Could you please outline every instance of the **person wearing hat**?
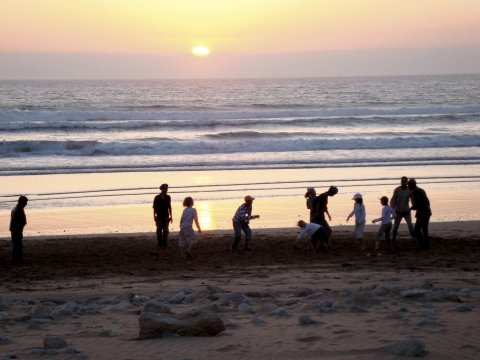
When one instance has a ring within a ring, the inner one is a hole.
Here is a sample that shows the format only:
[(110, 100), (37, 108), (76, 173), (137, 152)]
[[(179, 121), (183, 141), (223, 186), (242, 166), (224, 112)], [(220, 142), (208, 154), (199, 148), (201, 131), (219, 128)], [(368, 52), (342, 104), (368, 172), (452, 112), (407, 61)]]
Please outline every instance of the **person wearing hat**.
[(244, 199), (244, 203), (240, 205), (235, 214), (232, 220), (234, 231), (234, 240), (231, 246), (231, 251), (236, 250), (238, 246), (241, 239), (241, 232), (243, 231), (245, 235), (245, 243), (244, 250), (251, 250), (251, 230), (249, 226), (249, 220), (254, 219), (260, 218), (260, 215), (251, 215), (252, 211), (252, 205), (254, 198), (248, 194)]
[(334, 197), (338, 192), (338, 188), (334, 186), (330, 186), (330, 188), (325, 192), (319, 195), (314, 199), (313, 204), (314, 211), (315, 213), (313, 222), (323, 226), (323, 228), (331, 235), (331, 229), (328, 223), (325, 218), (326, 213), (331, 222), (331, 217), (328, 210), (328, 197)]
[(173, 220), (171, 204), (171, 197), (167, 194), (168, 188), (168, 184), (163, 183), (159, 188), (161, 190), (160, 194), (156, 195), (153, 202), (153, 214), (156, 227), (157, 242), (158, 246), (164, 248), (168, 247), (168, 243), (169, 225)]
[(11, 233), (12, 247), (12, 264), (17, 264), (15, 263), (23, 264), (23, 230), (27, 223), (26, 215), (24, 209), (28, 202), (28, 198), (24, 196), (19, 196), (18, 202), (16, 206), (11, 212), (11, 218), (10, 225), (9, 229)]
[(354, 207), (352, 211), (348, 216), (346, 220), (348, 222), (351, 217), (355, 215), (355, 231), (354, 229), (355, 238), (359, 240), (363, 249), (365, 249), (366, 245), (363, 238), (364, 234), (364, 230), (366, 221), (366, 212), (365, 207), (363, 203), (363, 198), (361, 193), (356, 193), (352, 198), (355, 202)]

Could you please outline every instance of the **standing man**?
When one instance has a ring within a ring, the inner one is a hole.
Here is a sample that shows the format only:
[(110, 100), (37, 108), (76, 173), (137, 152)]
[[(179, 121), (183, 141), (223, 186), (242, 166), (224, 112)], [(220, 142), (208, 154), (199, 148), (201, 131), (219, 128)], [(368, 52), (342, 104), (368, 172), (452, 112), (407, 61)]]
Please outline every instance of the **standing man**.
[(168, 247), (168, 243), (169, 225), (173, 220), (171, 204), (171, 197), (167, 194), (168, 188), (168, 184), (163, 183), (160, 187), (161, 193), (155, 196), (153, 203), (153, 210), (154, 220), (156, 224), (156, 231), (158, 247), (164, 248)]
[(326, 213), (331, 222), (331, 217), (328, 210), (328, 197), (334, 197), (338, 192), (338, 188), (334, 186), (330, 186), (327, 192), (322, 193), (315, 198), (313, 202), (313, 208), (315, 213), (313, 222), (318, 224), (322, 226), (329, 237), (332, 231), (328, 223), (325, 218)]
[(403, 217), (408, 226), (409, 232), (412, 239), (415, 239), (414, 231), (412, 223), (411, 214), (409, 203), (411, 198), (411, 192), (407, 185), (408, 178), (404, 176), (401, 179), (401, 185), (397, 187), (394, 191), (390, 202), (390, 206), (394, 211), (395, 216), (394, 219), (394, 223), (392, 233), (392, 245), (394, 244), (397, 236), (398, 228)]
[(430, 206), (430, 202), (424, 190), (416, 186), (416, 179), (408, 179), (408, 187), (411, 191), (411, 195), (412, 205), (411, 210), (416, 210), (416, 221), (414, 231), (421, 250), (426, 250), (430, 249), (429, 237), (428, 230), (429, 221), (432, 214)]
[(12, 248), (12, 264), (24, 264), (23, 259), (23, 230), (27, 222), (26, 216), (24, 210), (24, 209), (28, 202), (28, 198), (24, 196), (20, 196), (18, 200), (17, 206), (11, 211), (11, 218), (9, 230), (10, 230), (13, 247)]
[(241, 232), (243, 231), (245, 235), (245, 243), (244, 250), (252, 250), (251, 243), (251, 230), (249, 226), (249, 221), (252, 219), (260, 218), (260, 215), (251, 215), (252, 211), (252, 205), (254, 198), (248, 195), (244, 199), (244, 204), (240, 205), (235, 214), (232, 220), (234, 231), (234, 241), (232, 245), (230, 250), (232, 251), (237, 249), (241, 238)]

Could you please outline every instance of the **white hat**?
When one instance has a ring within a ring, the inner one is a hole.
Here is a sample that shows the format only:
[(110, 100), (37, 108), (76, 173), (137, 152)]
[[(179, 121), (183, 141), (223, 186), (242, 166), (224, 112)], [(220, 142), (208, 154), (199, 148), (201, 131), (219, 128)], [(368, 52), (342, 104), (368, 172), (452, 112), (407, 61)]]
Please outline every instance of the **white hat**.
[(353, 196), (352, 200), (361, 199), (362, 199), (362, 195), (361, 193), (357, 193)]

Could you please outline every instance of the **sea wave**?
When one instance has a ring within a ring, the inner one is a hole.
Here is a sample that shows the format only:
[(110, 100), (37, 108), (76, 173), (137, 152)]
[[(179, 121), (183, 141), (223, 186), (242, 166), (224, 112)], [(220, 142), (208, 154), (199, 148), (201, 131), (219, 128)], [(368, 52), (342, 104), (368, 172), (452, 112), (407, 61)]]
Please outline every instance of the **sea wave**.
[(107, 109), (84, 110), (55, 109), (51, 107), (42, 107), (0, 108), (0, 123), (11, 122), (25, 122), (38, 121), (49, 122), (92, 121), (97, 120), (101, 121), (116, 120), (189, 120), (193, 121), (253, 119), (284, 118), (315, 118), (319, 119), (341, 117), (371, 117), (434, 116), (468, 114), (480, 114), (480, 104), (466, 105), (424, 106), (409, 107), (405, 106), (379, 107), (324, 107), (311, 108), (282, 106), (277, 107), (271, 106), (258, 109), (248, 107), (230, 110), (213, 110), (207, 107), (195, 108), (188, 108), (184, 107), (170, 111), (168, 106), (130, 106), (124, 110)]
[(86, 141), (62, 140), (57, 141), (49, 140), (40, 141), (36, 140), (4, 141), (0, 142), (0, 154), (3, 158), (24, 155), (46, 156), (55, 155), (78, 156), (111, 156), (134, 155), (222, 154), (275, 152), (282, 151), (293, 151), (344, 150), (379, 149), (400, 149), (413, 148), (417, 149), (451, 147), (459, 148), (472, 147), (480, 147), (480, 135), (476, 134), (466, 135), (443, 135), (429, 136), (415, 135), (382, 137), (372, 137), (330, 138), (330, 136), (321, 138), (297, 138), (265, 137), (258, 141), (260, 134), (252, 137), (252, 132), (245, 133), (250, 139), (235, 139), (231, 138), (226, 141), (183, 140), (155, 139), (136, 141), (98, 141), (94, 140)]
[(213, 129), (224, 127), (231, 128), (262, 127), (283, 127), (287, 129), (293, 127), (322, 127), (337, 126), (359, 127), (380, 125), (394, 127), (411, 126), (422, 126), (431, 124), (440, 126), (449, 125), (474, 124), (480, 122), (480, 112), (475, 113), (414, 115), (381, 115), (333, 116), (329, 117), (290, 115), (282, 117), (255, 117), (255, 114), (242, 114), (243, 117), (217, 118), (211, 117), (205, 118), (197, 116), (190, 119), (140, 119), (136, 118), (110, 119), (106, 115), (102, 118), (78, 119), (60, 120), (53, 118), (49, 120), (43, 120), (35, 118), (28, 120), (0, 120), (0, 131), (28, 132), (35, 131), (43, 132), (58, 131), (62, 132), (105, 131), (135, 131), (158, 130), (177, 130), (194, 129), (198, 131), (209, 131)]

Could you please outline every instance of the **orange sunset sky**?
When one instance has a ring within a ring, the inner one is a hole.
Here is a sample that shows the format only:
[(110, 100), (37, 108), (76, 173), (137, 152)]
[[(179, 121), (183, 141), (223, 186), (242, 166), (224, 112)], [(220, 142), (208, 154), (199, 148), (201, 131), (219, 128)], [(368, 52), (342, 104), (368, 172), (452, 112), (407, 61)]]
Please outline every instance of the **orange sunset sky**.
[[(185, 78), (220, 77), (376, 75), (397, 74), (480, 72), (480, 0), (244, 0), (240, 1), (216, 0), (1, 0), (0, 5), (0, 79), (25, 78)], [(210, 55), (201, 57), (191, 55), (191, 49), (199, 44), (210, 50)]]

